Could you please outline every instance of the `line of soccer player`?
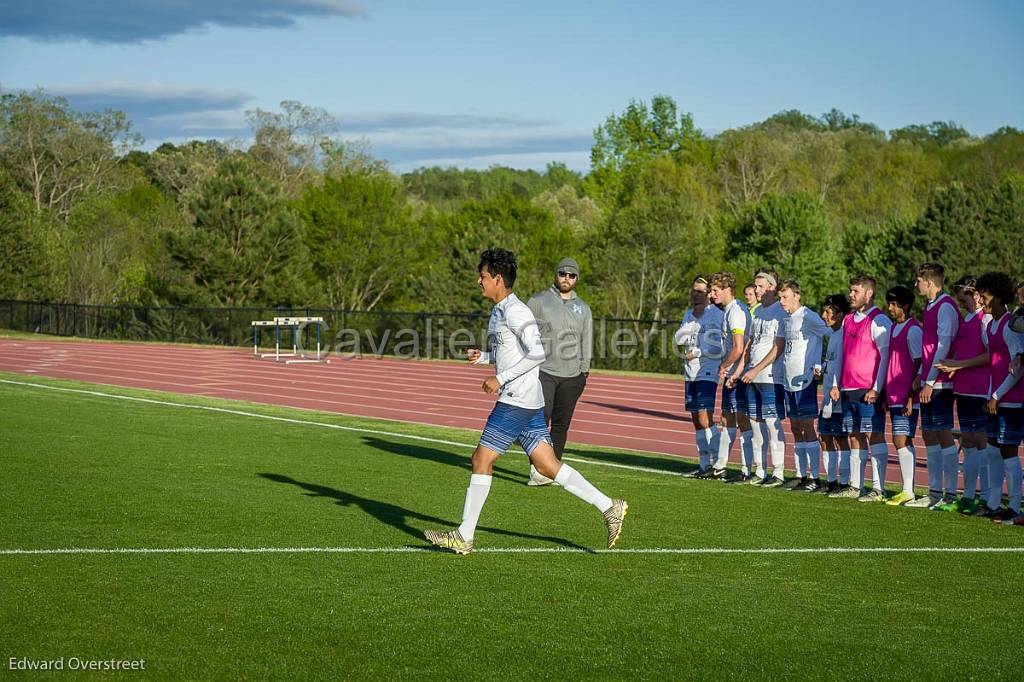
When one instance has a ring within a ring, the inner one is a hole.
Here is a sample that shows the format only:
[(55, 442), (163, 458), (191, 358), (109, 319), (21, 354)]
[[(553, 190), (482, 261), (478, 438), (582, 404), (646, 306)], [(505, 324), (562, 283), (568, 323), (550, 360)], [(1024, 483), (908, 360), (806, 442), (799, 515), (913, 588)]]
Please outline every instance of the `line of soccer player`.
[[(699, 468), (693, 475), (698, 478), (822, 493), (831, 497), (958, 512), (1024, 526), (1021, 510), (1022, 470), (1017, 450), (1024, 439), (1024, 285), (1001, 271), (959, 278), (953, 286), (954, 296), (944, 292), (945, 270), (940, 263), (926, 263), (917, 268), (916, 289), (926, 302), (920, 322), (911, 315), (916, 293), (899, 285), (885, 292), (885, 313), (874, 305), (876, 279), (863, 275), (850, 280), (849, 295), (833, 294), (824, 299), (821, 315), (801, 304), (801, 285), (769, 269), (758, 272), (750, 288), (757, 302), (746, 306), (736, 298), (736, 277), (725, 271), (693, 280), (691, 303), (674, 338), (685, 354), (685, 405), (696, 431)], [(914, 487), (916, 435), (919, 425), (926, 452), (928, 494), (917, 497)], [(886, 421), (901, 474), (902, 490), (889, 496), (884, 487), (890, 452), (886, 439)], [(785, 479), (786, 442), (781, 420), (789, 418), (796, 477)], [(740, 474), (730, 476), (726, 469), (733, 443), (740, 440)], [(711, 421), (719, 397), (722, 416), (717, 428)], [(868, 487), (867, 464), (872, 464), (872, 485)], [(1016, 295), (1020, 308), (1010, 313)], [(1002, 506), (1004, 481), (1008, 505)], [(962, 469), (963, 489), (957, 485)]]

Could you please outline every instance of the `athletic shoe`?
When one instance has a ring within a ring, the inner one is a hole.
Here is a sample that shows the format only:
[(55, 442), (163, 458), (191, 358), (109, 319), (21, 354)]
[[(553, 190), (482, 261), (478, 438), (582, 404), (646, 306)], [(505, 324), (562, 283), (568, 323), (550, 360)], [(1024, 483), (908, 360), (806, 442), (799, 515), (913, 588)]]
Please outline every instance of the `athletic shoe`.
[(858, 502), (884, 502), (885, 500), (884, 493), (876, 489), (872, 488), (857, 498)]
[(715, 480), (724, 481), (728, 479), (728, 474), (726, 469), (718, 469), (712, 468), (705, 474), (704, 478), (708, 480)]
[(841, 485), (836, 481), (831, 481), (827, 483), (825, 491), (826, 495), (831, 495), (841, 489)]
[(742, 473), (737, 476), (727, 481), (728, 484), (749, 484), (753, 477), (749, 474), (744, 474)]
[(993, 510), (986, 505), (983, 512), (979, 515), (983, 518), (992, 520), (1001, 514), (1002, 510), (998, 509)]
[(767, 481), (767, 477), (754, 475), (749, 478), (751, 479), (747, 482), (751, 485), (758, 486), (762, 485)]
[(682, 475), (683, 478), (701, 478), (701, 474), (704, 472), (698, 468), (684, 473)]
[(961, 498), (962, 505), (959, 511), (961, 514), (969, 516), (975, 515), (979, 508), (985, 506), (976, 498)]
[(931, 499), (928, 508), (931, 511), (943, 511), (941, 507), (952, 502), (951, 500), (944, 496), (944, 497), (936, 499)]
[(545, 486), (555, 483), (554, 479), (545, 476), (531, 467), (530, 477), (527, 483), (528, 486)]
[(906, 505), (915, 501), (915, 497), (914, 494), (908, 491), (901, 491), (886, 501), (885, 504), (892, 506), (901, 506)]
[(985, 517), (991, 511), (984, 502), (979, 501), (975, 510), (968, 514), (973, 517)]
[(904, 506), (912, 508), (930, 508), (935, 504), (937, 500), (929, 496), (925, 495), (917, 498), (914, 500), (903, 505)]
[(1024, 515), (1018, 515), (1012, 522), (1014, 526), (1024, 526)]
[(769, 488), (773, 488), (782, 486), (786, 483), (784, 479), (773, 475), (773, 476), (767, 478), (762, 487)]
[(1020, 514), (1008, 508), (1004, 508), (992, 517), (992, 522), (999, 524), (1004, 524), (1011, 525), (1014, 521)]
[(424, 531), (425, 537), (434, 545), (441, 548), (450, 550), (457, 554), (462, 555), (470, 553), (473, 549), (473, 540), (467, 541), (463, 539), (458, 529), (446, 531), (438, 531), (428, 530)]
[(610, 549), (614, 547), (621, 533), (622, 525), (624, 519), (628, 511), (628, 505), (625, 500), (616, 499), (612, 501), (612, 506), (604, 512), (604, 517), (608, 532), (608, 548)]
[(807, 482), (802, 489), (804, 492), (813, 493), (822, 491), (823, 487), (819, 479), (814, 478), (810, 478)]
[(793, 490), (804, 484), (806, 481), (805, 477), (791, 479), (783, 484), (782, 489)]
[(828, 496), (835, 499), (858, 499), (861, 495), (860, 490), (851, 486), (844, 486), (838, 491)]

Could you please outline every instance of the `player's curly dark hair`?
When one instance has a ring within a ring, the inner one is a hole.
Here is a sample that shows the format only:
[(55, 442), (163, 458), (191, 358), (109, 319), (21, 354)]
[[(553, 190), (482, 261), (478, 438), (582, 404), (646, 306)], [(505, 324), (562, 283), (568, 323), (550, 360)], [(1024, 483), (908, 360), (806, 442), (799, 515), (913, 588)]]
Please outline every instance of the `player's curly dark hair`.
[(514, 252), (499, 248), (483, 251), (478, 268), (478, 272), (482, 273), (484, 266), (493, 277), (501, 276), (507, 289), (513, 289), (517, 274), (516, 258)]
[(894, 302), (905, 310), (908, 314), (913, 305), (915, 300), (915, 296), (913, 291), (906, 287), (897, 285), (893, 287), (886, 292), (885, 298), (886, 302)]
[(1008, 274), (1001, 272), (986, 272), (978, 278), (976, 288), (979, 293), (987, 292), (999, 300), (1005, 305), (1009, 305), (1014, 300), (1015, 294), (1015, 282)]
[(845, 315), (849, 314), (851, 307), (849, 300), (844, 294), (836, 293), (837, 294), (828, 295), (824, 300), (823, 306), (832, 308), (837, 312), (845, 316)]

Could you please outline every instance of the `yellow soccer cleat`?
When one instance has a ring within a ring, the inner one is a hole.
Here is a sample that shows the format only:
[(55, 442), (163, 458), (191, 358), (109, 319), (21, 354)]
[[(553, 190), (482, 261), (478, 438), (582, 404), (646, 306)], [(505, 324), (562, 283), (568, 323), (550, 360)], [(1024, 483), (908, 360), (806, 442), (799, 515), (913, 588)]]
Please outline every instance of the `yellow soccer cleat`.
[(622, 525), (624, 519), (628, 511), (628, 504), (623, 500), (613, 500), (610, 508), (604, 512), (604, 517), (608, 532), (608, 548), (610, 549), (614, 547), (621, 533)]
[(438, 531), (428, 530), (424, 531), (425, 538), (436, 546), (441, 548), (450, 550), (457, 554), (462, 555), (470, 553), (473, 549), (473, 540), (467, 541), (463, 539), (458, 529), (454, 529), (449, 531)]
[(913, 501), (916, 499), (913, 493), (906, 491), (902, 491), (885, 501), (886, 504), (892, 506), (901, 506)]

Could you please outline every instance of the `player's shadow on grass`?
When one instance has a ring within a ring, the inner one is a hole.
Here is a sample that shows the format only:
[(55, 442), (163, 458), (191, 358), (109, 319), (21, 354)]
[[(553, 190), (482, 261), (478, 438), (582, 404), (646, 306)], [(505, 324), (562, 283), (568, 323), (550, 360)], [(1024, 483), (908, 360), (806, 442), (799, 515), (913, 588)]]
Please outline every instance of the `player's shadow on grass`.
[[(417, 459), (425, 459), (460, 468), (468, 472), (471, 470), (471, 463), (469, 458), (460, 456), (451, 452), (418, 444), (410, 443), (394, 442), (373, 437), (364, 436), (362, 440), (366, 445), (389, 453)], [(495, 465), (493, 469), (493, 477), (499, 478), (522, 484), (529, 480), (526, 472), (521, 473)], [(514, 456), (526, 457), (522, 452), (514, 452), (518, 445), (513, 445), (513, 450), (504, 456)]]
[(590, 400), (583, 400), (582, 402), (592, 405), (609, 408), (621, 412), (641, 414), (655, 417), (668, 419), (674, 421), (684, 421), (685, 417), (681, 414), (672, 413), (660, 410), (656, 410), (637, 407), (612, 403), (599, 402)]
[[(372, 499), (313, 483), (303, 482), (281, 474), (271, 473), (259, 473), (258, 476), (274, 482), (294, 485), (306, 491), (305, 495), (312, 497), (321, 497), (332, 499), (340, 506), (355, 506), (379, 521), (419, 540), (423, 540), (423, 529), (410, 525), (409, 520), (423, 521), (443, 529), (453, 525), (451, 521), (413, 511), (393, 504)], [(576, 549), (587, 549), (568, 540), (561, 538), (521, 533), (490, 527), (480, 526), (479, 529), (493, 534), (541, 541)]]

